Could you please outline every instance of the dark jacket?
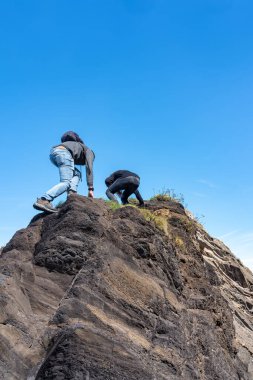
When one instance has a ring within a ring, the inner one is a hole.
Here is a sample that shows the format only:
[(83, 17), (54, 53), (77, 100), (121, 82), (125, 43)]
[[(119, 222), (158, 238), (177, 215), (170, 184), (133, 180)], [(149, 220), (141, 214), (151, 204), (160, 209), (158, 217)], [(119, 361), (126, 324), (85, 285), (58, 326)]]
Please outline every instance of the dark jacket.
[[(121, 178), (131, 177), (135, 177), (139, 179), (140, 181), (140, 177), (137, 174), (127, 170), (118, 170), (111, 174), (105, 181), (106, 186), (109, 187), (117, 180)], [(140, 193), (137, 188), (137, 190), (134, 193), (136, 197), (140, 204), (140, 205), (144, 205), (144, 201)]]
[(84, 144), (79, 142), (73, 141), (67, 141), (60, 144), (60, 145), (64, 146), (71, 154), (74, 160), (75, 165), (86, 165), (86, 178), (88, 187), (91, 188), (93, 187), (93, 162), (95, 158), (94, 152), (90, 149)]
[(141, 178), (136, 174), (130, 171), (126, 170), (119, 170), (112, 173), (107, 179), (106, 177), (105, 183), (107, 186), (108, 187), (118, 179), (121, 178), (125, 178), (131, 176), (135, 177), (139, 179)]

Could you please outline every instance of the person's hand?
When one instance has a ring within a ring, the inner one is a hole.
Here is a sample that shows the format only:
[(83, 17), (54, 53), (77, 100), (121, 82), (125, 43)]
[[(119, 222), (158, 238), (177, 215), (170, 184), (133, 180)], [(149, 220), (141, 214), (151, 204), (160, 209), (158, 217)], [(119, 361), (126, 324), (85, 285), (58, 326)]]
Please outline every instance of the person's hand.
[(88, 193), (88, 197), (93, 198), (94, 198), (94, 194), (93, 190), (89, 190)]

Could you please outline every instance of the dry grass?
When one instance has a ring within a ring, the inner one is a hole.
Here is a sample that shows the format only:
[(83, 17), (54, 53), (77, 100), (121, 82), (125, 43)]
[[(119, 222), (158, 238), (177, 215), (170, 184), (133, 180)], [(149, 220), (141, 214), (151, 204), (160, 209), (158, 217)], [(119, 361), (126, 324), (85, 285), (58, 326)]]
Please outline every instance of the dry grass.
[(185, 244), (182, 238), (178, 236), (176, 236), (174, 242), (176, 247), (182, 250), (186, 249), (185, 248)]
[(167, 202), (165, 201), (170, 201), (174, 198), (171, 198), (169, 195), (165, 194), (158, 194), (154, 195), (154, 196), (150, 198), (150, 201), (155, 200), (163, 202), (161, 201), (163, 201)]
[(179, 194), (176, 193), (174, 189), (162, 189), (164, 190), (160, 191), (152, 197), (151, 196), (150, 201), (154, 200), (164, 202), (172, 201), (175, 202), (185, 205), (185, 202), (184, 197), (181, 193)]
[(146, 220), (154, 223), (156, 227), (167, 235), (168, 235), (168, 229), (167, 218), (163, 216), (159, 215), (156, 215), (150, 211), (146, 209), (139, 209), (140, 212), (144, 218)]
[(130, 205), (135, 205), (136, 207), (139, 203), (137, 199), (135, 198), (129, 198), (128, 200)]
[(175, 228), (177, 228), (181, 230), (183, 230), (189, 234), (195, 234), (196, 232), (197, 226), (195, 221), (191, 219), (190, 220), (187, 216), (181, 215), (173, 215), (169, 220), (170, 225)]
[(122, 205), (116, 202), (109, 200), (105, 200), (106, 203), (112, 211), (114, 211), (124, 206), (122, 206)]

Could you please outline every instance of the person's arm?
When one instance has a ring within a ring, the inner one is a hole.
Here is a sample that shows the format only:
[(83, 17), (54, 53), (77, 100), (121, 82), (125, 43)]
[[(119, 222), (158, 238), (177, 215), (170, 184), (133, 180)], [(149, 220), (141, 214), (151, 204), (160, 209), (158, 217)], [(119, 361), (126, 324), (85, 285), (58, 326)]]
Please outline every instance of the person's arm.
[(144, 201), (139, 191), (137, 189), (134, 194), (135, 194), (138, 201), (139, 201), (139, 205), (142, 206), (144, 206)]
[(94, 192), (93, 194), (94, 189), (93, 182), (93, 163), (95, 156), (93, 152), (93, 151), (88, 148), (86, 151), (86, 178), (88, 189), (88, 196), (93, 198), (94, 196)]

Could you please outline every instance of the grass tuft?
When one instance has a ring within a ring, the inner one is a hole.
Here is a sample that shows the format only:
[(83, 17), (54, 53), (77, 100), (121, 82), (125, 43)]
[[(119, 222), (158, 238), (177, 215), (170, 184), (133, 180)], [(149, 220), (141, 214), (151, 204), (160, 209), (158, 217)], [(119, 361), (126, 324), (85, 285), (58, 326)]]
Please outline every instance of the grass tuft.
[(106, 203), (112, 211), (114, 211), (122, 207), (123, 206), (118, 203), (110, 200), (105, 200)]
[(182, 250), (183, 249), (185, 248), (185, 244), (182, 238), (178, 236), (176, 236), (174, 242), (176, 246), (177, 247)]
[(128, 201), (130, 205), (135, 205), (136, 207), (139, 203), (137, 199), (135, 198), (129, 198)]
[(139, 209), (140, 212), (146, 221), (153, 222), (156, 226), (156, 227), (162, 231), (167, 235), (168, 235), (168, 231), (167, 218), (164, 217), (159, 215), (160, 216), (155, 215), (150, 211), (146, 209), (140, 208), (142, 209)]
[(159, 201), (163, 201), (167, 202), (168, 201), (172, 201), (180, 203), (184, 205), (185, 205), (185, 202), (183, 194), (177, 194), (174, 189), (170, 189), (168, 187), (167, 189), (163, 189), (156, 194), (152, 197), (151, 196), (150, 201), (155, 200)]

